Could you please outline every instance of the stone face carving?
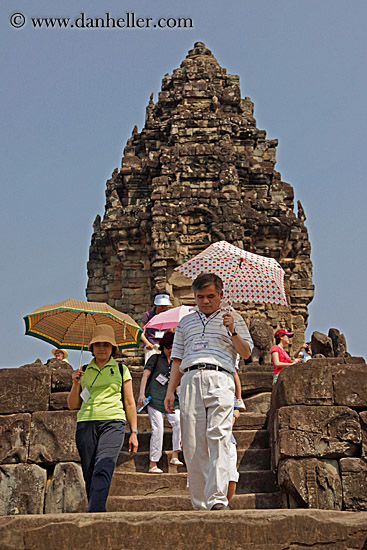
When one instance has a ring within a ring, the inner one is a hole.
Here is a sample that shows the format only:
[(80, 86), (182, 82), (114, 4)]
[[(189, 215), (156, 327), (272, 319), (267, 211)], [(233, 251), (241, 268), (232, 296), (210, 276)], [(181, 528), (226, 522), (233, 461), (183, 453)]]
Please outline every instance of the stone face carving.
[(140, 320), (143, 312), (151, 305), (153, 290), (160, 289), (169, 292), (176, 305), (192, 301), (189, 280), (176, 275), (174, 268), (216, 241), (224, 239), (249, 251), (276, 258), (285, 270), (289, 308), (249, 304), (241, 306), (249, 320), (259, 313), (271, 327), (284, 326), (295, 330), (294, 347), (302, 343), (308, 315), (307, 307), (314, 294), (308, 235), (304, 223), (305, 216), (294, 214), (294, 196), (292, 187), (283, 181), (275, 168), (277, 140), (266, 139), (266, 132), (257, 128), (251, 100), (241, 96), (238, 76), (228, 74), (202, 42), (197, 42), (179, 68), (164, 76), (157, 103), (151, 97), (147, 107), (145, 125), (141, 132), (135, 128), (125, 147), (120, 170), (115, 170), (107, 184), (105, 213), (103, 219), (97, 216), (94, 224), (89, 256), (87, 296), (89, 300), (104, 301)]

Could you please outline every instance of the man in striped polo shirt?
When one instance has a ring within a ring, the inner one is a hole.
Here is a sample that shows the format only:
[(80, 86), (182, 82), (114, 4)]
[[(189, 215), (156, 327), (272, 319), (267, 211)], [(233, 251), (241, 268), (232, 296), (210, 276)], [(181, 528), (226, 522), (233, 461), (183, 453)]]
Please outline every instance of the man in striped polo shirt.
[(172, 365), (165, 403), (167, 412), (173, 413), (174, 392), (181, 379), (180, 402), (181, 424), (183, 451), (187, 468), (191, 500), (194, 510), (218, 510), (228, 508), (227, 492), (229, 480), (228, 468), (235, 388), (233, 379), (237, 353), (246, 359), (250, 357), (253, 345), (247, 326), (241, 316), (234, 312), (222, 312), (220, 306), (223, 295), (223, 282), (217, 275), (210, 273), (203, 273), (196, 278), (192, 286), (197, 306), (196, 311), (182, 318), (177, 326), (171, 355)]

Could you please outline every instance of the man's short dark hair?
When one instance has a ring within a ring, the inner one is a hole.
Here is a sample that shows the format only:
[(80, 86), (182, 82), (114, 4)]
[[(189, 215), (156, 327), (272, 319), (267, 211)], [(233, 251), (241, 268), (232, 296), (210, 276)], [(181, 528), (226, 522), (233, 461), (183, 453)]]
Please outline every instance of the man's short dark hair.
[(195, 280), (192, 285), (192, 290), (194, 294), (198, 291), (211, 284), (214, 284), (217, 291), (219, 294), (223, 288), (223, 282), (221, 278), (217, 275), (213, 273), (201, 273)]

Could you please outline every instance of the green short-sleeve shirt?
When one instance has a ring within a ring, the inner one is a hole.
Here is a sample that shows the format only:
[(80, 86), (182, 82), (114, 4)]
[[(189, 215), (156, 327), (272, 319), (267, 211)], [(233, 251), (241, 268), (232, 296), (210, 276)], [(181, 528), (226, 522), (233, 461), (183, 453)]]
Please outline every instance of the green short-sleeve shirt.
[[(81, 380), (81, 391), (87, 386), (90, 394), (87, 404), (83, 401), (80, 409), (77, 415), (77, 421), (112, 420), (118, 419), (127, 420), (121, 399), (121, 393), (122, 379), (118, 363), (111, 357), (107, 364), (100, 370), (97, 366), (94, 359), (89, 363)], [(127, 366), (123, 364), (123, 377), (124, 381), (131, 380), (131, 375)]]

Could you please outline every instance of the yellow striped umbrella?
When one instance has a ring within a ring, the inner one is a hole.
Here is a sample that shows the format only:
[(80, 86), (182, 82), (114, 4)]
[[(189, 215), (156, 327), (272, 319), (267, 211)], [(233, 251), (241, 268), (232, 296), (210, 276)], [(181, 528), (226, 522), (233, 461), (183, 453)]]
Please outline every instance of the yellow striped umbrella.
[(122, 313), (105, 303), (80, 301), (80, 300), (69, 299), (62, 302), (43, 306), (24, 317), (26, 328), (25, 334), (35, 337), (50, 343), (59, 348), (75, 349), (79, 350), (88, 349), (88, 344), (92, 337), (93, 330), (96, 325), (106, 324), (114, 328), (116, 341), (119, 348), (129, 348), (138, 347), (142, 330), (136, 322), (128, 315)]

